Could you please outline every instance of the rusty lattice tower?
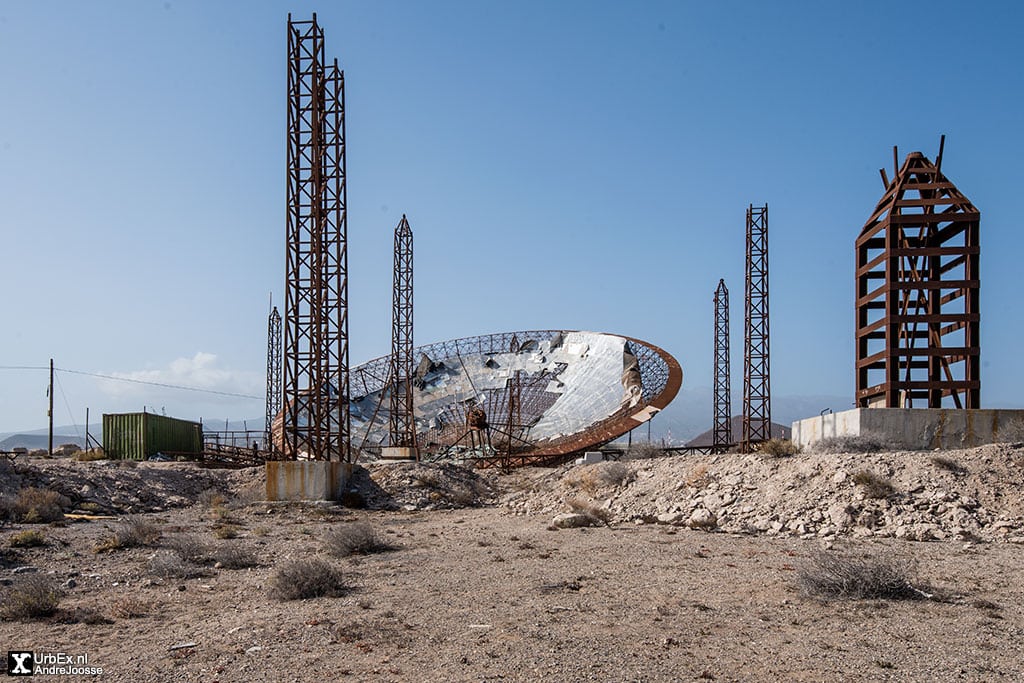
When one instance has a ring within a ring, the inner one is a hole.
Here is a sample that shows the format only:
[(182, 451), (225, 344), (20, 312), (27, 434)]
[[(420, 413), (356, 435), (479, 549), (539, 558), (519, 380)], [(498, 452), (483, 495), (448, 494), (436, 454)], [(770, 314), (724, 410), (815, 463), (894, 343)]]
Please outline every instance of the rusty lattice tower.
[(266, 414), (264, 435), (264, 449), (273, 451), (273, 446), (271, 436), (273, 421), (281, 410), (282, 390), (282, 336), (281, 317), (275, 305), (268, 317), (266, 391)]
[(897, 169), (898, 151), (893, 149), (894, 177), (891, 182), (881, 170), (885, 192), (857, 239), (857, 301), (857, 405), (863, 407), (950, 407), (971, 409), (980, 407), (979, 275), (979, 211), (941, 172), (944, 135), (934, 164), (919, 152), (911, 152)]
[(713, 446), (716, 451), (728, 448), (733, 442), (731, 412), (730, 351), (729, 344), (729, 292), (722, 278), (719, 283), (714, 295), (714, 403)]
[(416, 448), (416, 431), (413, 404), (413, 233), (404, 214), (394, 232), (394, 261), (392, 327), (392, 347), (389, 373), (391, 380), (389, 429), (391, 446)]
[(350, 454), (348, 310), (344, 75), (335, 59), (331, 65), (325, 64), (323, 31), (313, 14), (312, 21), (288, 21), (288, 152), (286, 293), (284, 322), (283, 449), (287, 458), (306, 457), (318, 460), (349, 460)]
[(769, 278), (768, 255), (768, 206), (756, 207), (749, 205), (746, 216), (745, 322), (743, 421), (742, 444), (744, 451), (749, 451), (752, 445), (771, 438), (769, 338)]

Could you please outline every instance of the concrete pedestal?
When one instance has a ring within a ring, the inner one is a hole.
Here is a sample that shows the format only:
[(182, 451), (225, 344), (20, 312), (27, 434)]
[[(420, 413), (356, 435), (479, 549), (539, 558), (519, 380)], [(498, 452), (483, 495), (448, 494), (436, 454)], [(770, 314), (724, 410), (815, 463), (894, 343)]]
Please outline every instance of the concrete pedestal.
[(346, 485), (352, 473), (352, 464), (330, 461), (266, 461), (266, 486), (267, 500), (274, 501), (293, 500), (339, 500), (346, 489)]
[(825, 438), (847, 436), (868, 436), (877, 438), (907, 449), (923, 450), (972, 447), (1004, 440), (1021, 440), (1024, 436), (1024, 410), (975, 409), (971, 410), (943, 409), (858, 408), (804, 419), (792, 423), (792, 441), (803, 448)]

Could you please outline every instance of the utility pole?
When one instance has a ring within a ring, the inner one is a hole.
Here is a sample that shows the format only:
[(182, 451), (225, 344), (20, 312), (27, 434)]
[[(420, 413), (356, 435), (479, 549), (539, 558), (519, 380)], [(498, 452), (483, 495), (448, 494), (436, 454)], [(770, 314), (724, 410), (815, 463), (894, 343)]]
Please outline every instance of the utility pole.
[(48, 397), (49, 401), (48, 414), (48, 456), (53, 457), (53, 408), (54, 386), (54, 362), (51, 357), (49, 367), (49, 380)]

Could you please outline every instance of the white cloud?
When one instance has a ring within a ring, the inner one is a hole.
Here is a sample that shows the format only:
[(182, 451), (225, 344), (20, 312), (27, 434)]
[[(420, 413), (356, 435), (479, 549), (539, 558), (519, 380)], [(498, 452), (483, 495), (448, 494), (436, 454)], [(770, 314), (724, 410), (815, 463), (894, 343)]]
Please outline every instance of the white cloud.
[(161, 388), (139, 383), (146, 382), (215, 391), (260, 396), (264, 391), (262, 375), (251, 371), (235, 370), (221, 365), (216, 354), (199, 351), (194, 356), (178, 358), (170, 362), (166, 367), (129, 371), (116, 371), (103, 374), (129, 381), (119, 381), (112, 379), (98, 379), (99, 388), (107, 395), (121, 397), (145, 395)]

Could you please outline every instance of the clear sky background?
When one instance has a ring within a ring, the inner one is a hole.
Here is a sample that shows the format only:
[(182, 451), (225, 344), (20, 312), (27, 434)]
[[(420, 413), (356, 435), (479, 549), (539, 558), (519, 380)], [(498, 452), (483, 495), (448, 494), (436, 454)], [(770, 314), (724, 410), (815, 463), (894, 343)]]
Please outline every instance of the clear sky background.
[[(405, 212), (415, 233), (416, 343), (517, 329), (586, 329), (634, 335), (666, 349), (682, 363), (687, 390), (712, 386), (712, 291), (724, 277), (732, 294), (733, 395), (741, 396), (744, 215), (747, 204), (769, 203), (773, 396), (854, 395), (854, 239), (883, 191), (877, 169), (892, 166), (892, 145), (934, 158), (942, 132), (947, 135), (943, 170), (981, 210), (982, 402), (985, 407), (1022, 407), (1020, 259), (1024, 249), (1017, 161), (1022, 158), (1023, 12), (1015, 2), (324, 2), (0, 2), (0, 365), (41, 367), (53, 356), (58, 367), (257, 396), (244, 399), (148, 387), (59, 372), (55, 422), (82, 424), (86, 405), (97, 422), (99, 413), (156, 409), (178, 417), (239, 420), (262, 417), (268, 296), (283, 301), (285, 225), (286, 16), (319, 16), (330, 57), (337, 56), (346, 72), (349, 196), (351, 363), (357, 364), (390, 351), (392, 230)], [(0, 369), (0, 433), (46, 426), (46, 371)]]

